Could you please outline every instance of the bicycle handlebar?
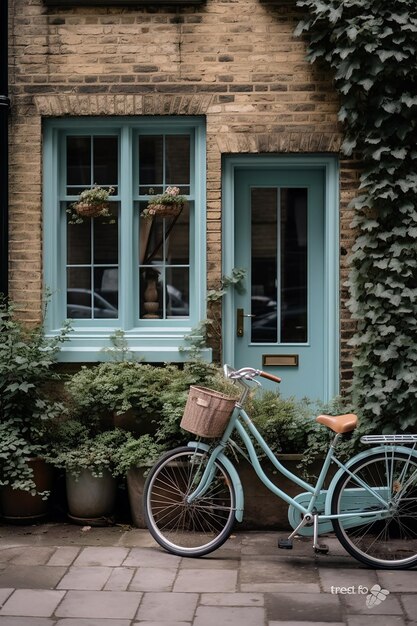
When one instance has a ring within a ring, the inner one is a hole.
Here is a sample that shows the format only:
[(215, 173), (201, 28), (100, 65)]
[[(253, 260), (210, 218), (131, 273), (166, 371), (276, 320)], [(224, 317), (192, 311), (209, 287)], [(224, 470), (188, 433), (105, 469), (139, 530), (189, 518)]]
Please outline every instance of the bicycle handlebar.
[(228, 378), (240, 380), (241, 379), (252, 380), (257, 376), (259, 376), (277, 383), (281, 383), (281, 378), (278, 377), (264, 371), (249, 367), (245, 367), (238, 370), (235, 370), (226, 364), (224, 367), (225, 375)]

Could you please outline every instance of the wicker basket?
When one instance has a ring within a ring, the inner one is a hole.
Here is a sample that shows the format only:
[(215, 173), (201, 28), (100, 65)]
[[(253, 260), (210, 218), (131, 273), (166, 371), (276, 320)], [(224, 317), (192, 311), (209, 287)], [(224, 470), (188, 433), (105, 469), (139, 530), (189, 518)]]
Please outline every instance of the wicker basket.
[(97, 217), (103, 215), (107, 215), (109, 206), (107, 202), (99, 203), (93, 203), (79, 202), (73, 205), (77, 214), (83, 217)]
[(236, 400), (219, 392), (201, 387), (191, 386), (182, 420), (180, 424), (181, 428), (199, 436), (209, 438), (214, 438), (221, 437), (229, 420), (235, 406)]
[(152, 204), (147, 207), (150, 209), (153, 215), (160, 217), (175, 217), (179, 216), (182, 210), (184, 205), (181, 203), (171, 203), (167, 204)]

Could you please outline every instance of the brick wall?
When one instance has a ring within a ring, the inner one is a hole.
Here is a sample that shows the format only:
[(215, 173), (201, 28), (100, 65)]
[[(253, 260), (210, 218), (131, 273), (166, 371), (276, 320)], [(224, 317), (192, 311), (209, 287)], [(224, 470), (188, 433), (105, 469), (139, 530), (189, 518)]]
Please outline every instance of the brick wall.
[[(176, 8), (134, 7), (46, 8), (40, 0), (11, 0), (11, 34), (10, 75), (12, 104), (11, 127), (11, 217), (11, 295), (19, 303), (22, 318), (33, 323), (40, 317), (42, 263), (41, 246), (41, 117), (69, 115), (129, 115), (204, 114), (207, 120), (208, 278), (210, 285), (219, 278), (221, 246), (221, 159), (223, 154), (238, 153), (339, 152), (341, 137), (337, 118), (338, 102), (329, 73), (305, 61), (305, 43), (292, 35), (300, 14), (291, 0), (209, 0), (203, 5)], [(350, 216), (347, 206), (357, 184), (357, 165), (342, 160), (341, 191), (342, 246), (347, 250), (351, 247)], [(345, 344), (351, 329), (342, 291), (342, 342), (343, 380), (350, 377), (350, 354)], [(346, 278), (346, 255), (341, 258), (342, 280)]]

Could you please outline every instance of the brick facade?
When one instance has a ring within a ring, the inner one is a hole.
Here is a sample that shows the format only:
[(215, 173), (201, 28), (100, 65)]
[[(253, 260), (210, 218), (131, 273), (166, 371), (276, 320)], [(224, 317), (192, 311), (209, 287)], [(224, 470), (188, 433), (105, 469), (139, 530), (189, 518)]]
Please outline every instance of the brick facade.
[[(32, 323), (40, 319), (42, 283), (41, 217), (42, 175), (42, 118), (59, 116), (166, 115), (205, 115), (207, 124), (208, 283), (212, 285), (219, 277), (221, 261), (221, 155), (237, 153), (339, 153), (342, 131), (337, 119), (338, 101), (329, 73), (309, 64), (305, 58), (305, 43), (292, 35), (300, 14), (290, 0), (208, 0), (202, 5), (158, 8), (150, 6), (106, 7), (47, 8), (40, 0), (10, 0), (10, 91), (12, 100), (10, 162), (10, 291), (25, 321)], [(350, 378), (350, 354), (346, 342), (352, 330), (345, 304), (346, 254), (353, 243), (349, 225), (352, 216), (347, 206), (355, 192), (358, 178), (358, 163), (341, 160), (341, 294), (342, 380)]]

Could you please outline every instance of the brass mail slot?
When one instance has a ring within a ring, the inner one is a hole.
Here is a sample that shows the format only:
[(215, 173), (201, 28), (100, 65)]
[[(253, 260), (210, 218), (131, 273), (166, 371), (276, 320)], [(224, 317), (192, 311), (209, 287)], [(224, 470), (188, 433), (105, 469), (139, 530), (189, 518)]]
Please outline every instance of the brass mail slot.
[(293, 355), (262, 355), (262, 366), (287, 366), (298, 367), (299, 363), (299, 357), (298, 353)]

